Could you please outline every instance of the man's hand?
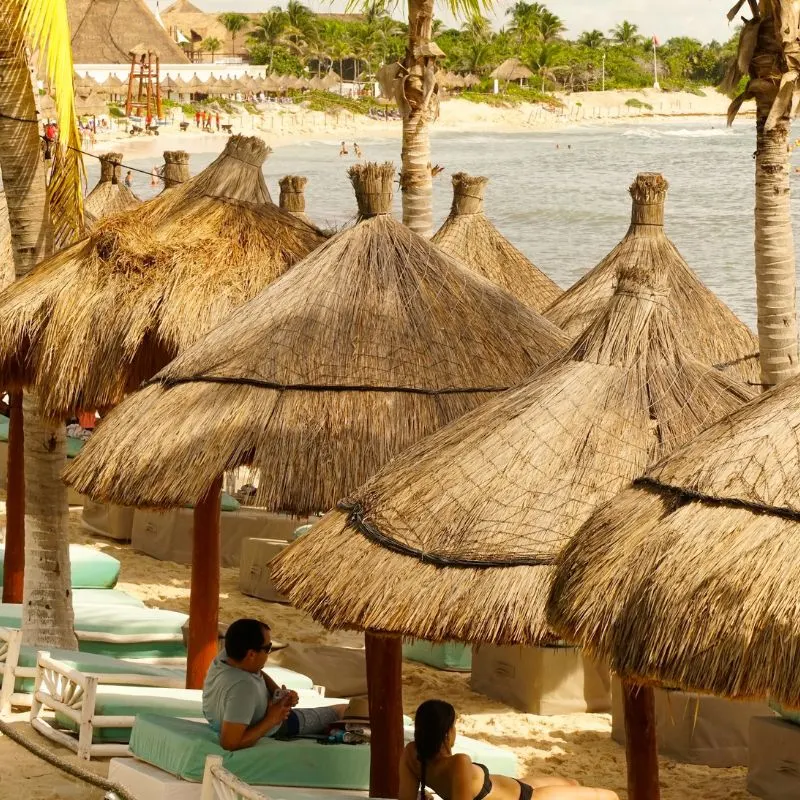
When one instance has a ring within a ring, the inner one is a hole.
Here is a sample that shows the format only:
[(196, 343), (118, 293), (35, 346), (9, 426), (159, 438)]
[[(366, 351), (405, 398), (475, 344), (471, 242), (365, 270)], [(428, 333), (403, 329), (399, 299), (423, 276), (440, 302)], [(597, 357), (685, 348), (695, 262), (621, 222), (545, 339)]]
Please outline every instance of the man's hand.
[(264, 722), (268, 729), (281, 725), (289, 715), (292, 708), (289, 695), (285, 695), (275, 702), (271, 703), (268, 707), (267, 712), (264, 718)]

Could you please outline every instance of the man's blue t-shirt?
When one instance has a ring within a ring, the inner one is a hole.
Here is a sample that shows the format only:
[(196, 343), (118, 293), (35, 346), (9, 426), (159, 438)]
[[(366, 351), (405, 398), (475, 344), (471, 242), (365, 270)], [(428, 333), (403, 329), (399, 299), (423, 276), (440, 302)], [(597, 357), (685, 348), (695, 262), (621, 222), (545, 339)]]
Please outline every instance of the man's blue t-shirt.
[[(250, 726), (261, 720), (266, 714), (269, 701), (269, 693), (261, 672), (254, 674), (226, 663), (226, 654), (223, 649), (214, 660), (208, 671), (204, 684), (202, 702), (204, 715), (214, 730), (219, 734), (223, 721)], [(271, 736), (278, 730), (277, 726), (265, 735)]]

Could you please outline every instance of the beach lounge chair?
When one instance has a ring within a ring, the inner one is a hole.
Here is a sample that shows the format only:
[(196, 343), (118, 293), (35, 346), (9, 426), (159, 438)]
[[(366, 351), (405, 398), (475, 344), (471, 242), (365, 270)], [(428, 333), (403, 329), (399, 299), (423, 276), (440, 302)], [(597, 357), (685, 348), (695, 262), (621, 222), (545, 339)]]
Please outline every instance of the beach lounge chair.
[[(85, 759), (126, 754), (136, 718), (144, 714), (158, 714), (161, 721), (173, 717), (202, 719), (202, 691), (183, 689), (184, 675), (178, 672), (172, 679), (161, 679), (158, 675), (135, 671), (100, 674), (84, 672), (52, 657), (51, 653), (39, 652), (37, 662), (30, 717), (31, 725), (44, 736), (72, 750)], [(344, 704), (346, 699), (324, 697), (322, 687), (309, 687), (305, 683), (303, 688), (297, 688), (301, 707)], [(267, 669), (273, 679), (288, 686), (293, 683), (285, 677), (286, 670)]]
[[(362, 792), (368, 789), (370, 752), (369, 744), (336, 744), (323, 746), (312, 739), (298, 739), (287, 741), (264, 739), (253, 747), (234, 752), (225, 751), (220, 747), (216, 735), (204, 721), (143, 715), (136, 720), (129, 748), (135, 758), (114, 758), (110, 763), (109, 778), (130, 791), (139, 800), (178, 800), (201, 800), (200, 781), (204, 779), (206, 761), (209, 756), (220, 756), (224, 768), (236, 778), (272, 798), (292, 798), (300, 795), (304, 798), (321, 800), (332, 795), (318, 790), (329, 789)], [(486, 764), (491, 773), (517, 776), (518, 766), (513, 752), (487, 743), (459, 736), (454, 751), (467, 753), (475, 760)], [(410, 720), (406, 719), (405, 736), (408, 741), (414, 735)], [(303, 791), (287, 789), (283, 787), (304, 787)], [(194, 782), (194, 793), (189, 789)]]
[[(73, 589), (114, 589), (118, 580), (121, 566), (119, 560), (107, 554), (89, 547), (74, 544), (69, 546), (71, 576), (71, 584)], [(3, 583), (3, 569), (5, 549), (4, 545), (0, 543), (0, 587)]]
[(209, 755), (206, 760), (202, 786), (202, 800), (250, 800), (271, 800), (267, 796), (240, 780), (224, 768), (222, 756)]

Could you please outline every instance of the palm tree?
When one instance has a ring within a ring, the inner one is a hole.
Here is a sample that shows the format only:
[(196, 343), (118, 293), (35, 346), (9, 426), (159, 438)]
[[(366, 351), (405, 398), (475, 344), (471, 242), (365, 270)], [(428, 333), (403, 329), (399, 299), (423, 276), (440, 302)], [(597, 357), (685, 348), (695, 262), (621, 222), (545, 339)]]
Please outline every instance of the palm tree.
[(484, 42), (489, 40), (491, 36), (491, 24), (488, 19), (478, 14), (472, 16), (463, 23), (460, 30), (473, 42)]
[(236, 35), (241, 31), (249, 24), (250, 20), (249, 16), (245, 14), (236, 12), (227, 12), (219, 15), (217, 19), (225, 28), (231, 36), (232, 41), (231, 56), (235, 55), (235, 49)]
[(280, 7), (275, 7), (260, 16), (248, 37), (250, 41), (265, 44), (269, 50), (268, 72), (272, 72), (275, 51), (276, 47), (288, 47), (292, 49), (297, 49), (287, 34), (290, 28), (289, 17)]
[(566, 27), (560, 17), (546, 10), (540, 14), (537, 22), (537, 26), (540, 39), (546, 43), (551, 42), (559, 38), (566, 29)]
[(209, 37), (204, 39), (201, 45), (201, 49), (211, 54), (211, 62), (214, 63), (214, 54), (221, 49), (222, 43), (217, 37)]
[(642, 40), (638, 33), (638, 26), (626, 20), (625, 20), (610, 30), (612, 40), (617, 44), (625, 46), (634, 46)]
[(340, 93), (342, 89), (343, 65), (343, 60), (351, 56), (351, 47), (349, 42), (343, 37), (339, 37), (329, 45), (329, 54), (332, 61), (338, 62), (338, 72), (340, 79)]
[(591, 49), (599, 49), (606, 41), (604, 34), (599, 30), (595, 29), (590, 31), (586, 31), (581, 34), (578, 40), (579, 44)]
[[(70, 90), (56, 94), (56, 102), (60, 136), (48, 193), (40, 140), (35, 98), (26, 51), (42, 51), (50, 84), (71, 87), (73, 69), (65, 0), (3, 0), (0, 4), (0, 139), (6, 146), (0, 148), (0, 163), (6, 195), (16, 276), (23, 277), (36, 263), (53, 252), (54, 233), (65, 242), (82, 226), (81, 182), (82, 168), (78, 153), (66, 147), (79, 145), (73, 94)], [(25, 575), (23, 596), (23, 636), (26, 643), (39, 647), (77, 647), (71, 600), (71, 581), (68, 545), (66, 489), (60, 478), (66, 456), (64, 425), (45, 422), (39, 415), (35, 397), (26, 393), (23, 402), (26, 489), (25, 498)]]
[(292, 29), (291, 39), (298, 47), (301, 38), (308, 40), (318, 38), (318, 33), (314, 15), (310, 9), (297, 0), (288, 0), (286, 12), (289, 27)]

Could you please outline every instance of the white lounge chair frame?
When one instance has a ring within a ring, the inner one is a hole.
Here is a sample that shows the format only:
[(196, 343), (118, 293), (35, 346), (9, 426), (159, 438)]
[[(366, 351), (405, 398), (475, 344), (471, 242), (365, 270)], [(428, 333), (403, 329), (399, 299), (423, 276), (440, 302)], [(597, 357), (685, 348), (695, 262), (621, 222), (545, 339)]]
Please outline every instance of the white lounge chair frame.
[[(94, 728), (133, 728), (136, 716), (105, 716), (96, 714), (96, 697), (98, 685), (147, 686), (158, 688), (184, 688), (184, 679), (180, 677), (173, 679), (156, 676), (146, 676), (134, 674), (112, 674), (82, 673), (50, 657), (47, 652), (38, 652), (34, 688), (31, 705), (30, 720), (32, 727), (46, 737), (76, 752), (79, 757), (89, 761), (93, 756), (100, 757), (124, 756), (129, 754), (128, 744), (116, 743), (92, 743)], [(57, 729), (41, 715), (45, 712), (61, 712), (79, 726), (77, 739), (72, 732)]]
[(206, 758), (201, 793), (201, 800), (270, 800), (267, 796), (239, 779), (223, 767), (223, 757), (218, 755), (210, 755)]

